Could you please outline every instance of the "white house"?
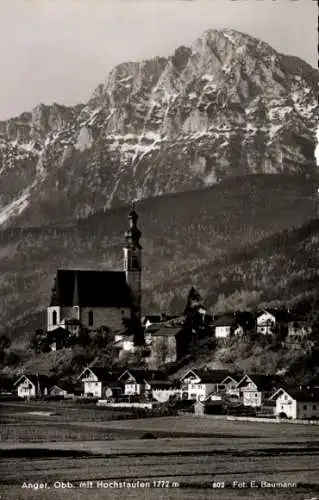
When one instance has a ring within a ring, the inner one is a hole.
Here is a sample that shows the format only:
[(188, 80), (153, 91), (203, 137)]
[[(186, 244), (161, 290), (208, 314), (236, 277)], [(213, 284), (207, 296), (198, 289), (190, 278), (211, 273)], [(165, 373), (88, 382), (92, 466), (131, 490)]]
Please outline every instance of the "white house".
[(223, 382), (227, 377), (231, 375), (227, 370), (194, 369), (186, 371), (180, 379), (182, 396), (183, 399), (205, 400), (206, 397), (213, 392), (218, 392), (225, 391), (225, 386)]
[(142, 396), (151, 397), (152, 393), (152, 384), (156, 381), (164, 381), (166, 377), (161, 371), (151, 370), (142, 370), (134, 369), (132, 370), (126, 370), (118, 377), (118, 381), (124, 386), (124, 395), (129, 396)]
[(273, 334), (273, 330), (276, 324), (276, 319), (275, 315), (265, 310), (260, 313), (257, 317), (256, 321), (257, 325), (257, 333), (265, 335), (271, 335)]
[(232, 391), (235, 391), (239, 381), (241, 378), (242, 377), (238, 378), (238, 376), (234, 375), (227, 375), (225, 379), (224, 378), (219, 386), (219, 390), (221, 391), (224, 390), (226, 394), (230, 394), (234, 392)]
[(49, 395), (55, 397), (65, 397), (69, 396), (68, 390), (58, 385), (54, 385), (50, 388), (49, 393)]
[(298, 320), (294, 320), (289, 322), (288, 325), (288, 336), (294, 338), (303, 338), (308, 336), (312, 333), (312, 329), (308, 322), (304, 320)]
[(109, 389), (119, 393), (120, 388), (116, 385), (116, 375), (105, 368), (101, 367), (86, 367), (82, 372), (78, 378), (83, 384), (83, 396), (89, 397), (104, 398), (105, 395), (109, 393)]
[(242, 327), (236, 320), (235, 316), (222, 316), (213, 322), (212, 326), (214, 329), (216, 338), (226, 338), (232, 335), (241, 335), (245, 332)]
[(44, 375), (34, 374), (26, 374), (20, 376), (14, 384), (14, 386), (16, 389), (18, 397), (25, 398), (32, 398), (45, 396), (48, 394), (49, 386), (49, 381), (48, 377)]
[(319, 391), (305, 391), (286, 389), (280, 388), (274, 393), (270, 399), (276, 401), (275, 414), (279, 417), (293, 419), (317, 419), (319, 416)]
[(245, 374), (238, 383), (233, 393), (238, 394), (239, 398), (242, 402), (244, 406), (260, 407), (266, 399), (267, 399), (279, 388), (280, 381), (277, 376), (259, 375), (251, 375)]
[(179, 399), (181, 398), (181, 391), (178, 385), (171, 382), (172, 381), (164, 380), (162, 381), (153, 381), (149, 382), (151, 389), (152, 398), (160, 402), (167, 402), (171, 397), (175, 397)]

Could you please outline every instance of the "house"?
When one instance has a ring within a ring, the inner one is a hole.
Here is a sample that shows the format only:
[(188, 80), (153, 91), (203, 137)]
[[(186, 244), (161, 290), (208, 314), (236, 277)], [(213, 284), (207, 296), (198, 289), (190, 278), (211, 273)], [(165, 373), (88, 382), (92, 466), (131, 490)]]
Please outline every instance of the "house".
[(232, 335), (241, 335), (245, 332), (240, 324), (239, 324), (234, 315), (230, 316), (224, 315), (217, 319), (211, 324), (214, 330), (216, 338), (226, 338)]
[(231, 394), (235, 391), (239, 381), (241, 377), (239, 379), (238, 376), (231, 374), (233, 375), (227, 375), (225, 379), (223, 379), (221, 383), (218, 388), (219, 388), (219, 392), (223, 391), (227, 394)]
[(256, 323), (256, 327), (257, 333), (265, 335), (273, 335), (276, 330), (284, 331), (288, 330), (288, 313), (286, 310), (274, 309), (267, 309), (269, 310), (264, 310), (257, 314)]
[(66, 397), (69, 395), (68, 390), (56, 384), (49, 388), (49, 396), (53, 397), (57, 397), (61, 398)]
[(125, 333), (127, 334), (123, 335), (116, 335), (115, 338), (118, 339), (114, 342), (113, 346), (117, 353), (117, 357), (121, 360), (129, 353), (134, 353), (136, 349), (135, 343), (134, 340), (134, 335)]
[(237, 393), (244, 406), (260, 407), (263, 403), (266, 400), (279, 388), (280, 382), (280, 378), (276, 376), (260, 375), (251, 375), (245, 374), (238, 383), (233, 393)]
[(16, 382), (14, 383), (14, 387), (17, 392), (18, 397), (29, 399), (42, 397), (48, 395), (49, 388), (50, 384), (49, 378), (45, 375), (37, 374), (25, 374), (20, 376)]
[(309, 323), (309, 322), (302, 318), (295, 318), (288, 322), (288, 337), (293, 338), (303, 338), (308, 336), (312, 333), (312, 329), (310, 324)]
[(175, 328), (171, 327), (161, 327), (151, 332), (147, 332), (145, 336), (145, 342), (150, 350), (150, 355), (146, 358), (147, 363), (150, 368), (156, 368), (164, 364), (176, 361), (178, 354), (178, 348), (182, 331), (180, 327)]
[(141, 233), (137, 227), (138, 216), (133, 206), (129, 214), (130, 226), (125, 235), (123, 271), (102, 270), (58, 269), (52, 291), (50, 304), (47, 310), (47, 330), (51, 331), (60, 326), (66, 326), (72, 319), (77, 321), (73, 323), (74, 327), (80, 323), (84, 328), (93, 331), (103, 326), (116, 330), (120, 328), (128, 321), (140, 324), (141, 308), (141, 260), (142, 248), (140, 244)]
[(163, 319), (162, 314), (155, 314), (151, 315), (148, 315), (143, 318), (142, 325), (147, 329), (152, 325), (157, 325), (163, 321)]
[(151, 382), (162, 381), (166, 378), (163, 372), (154, 370), (130, 369), (131, 370), (126, 370), (118, 377), (118, 381), (124, 386), (124, 395), (129, 396), (145, 396), (150, 397), (152, 392)]
[(168, 380), (152, 380), (148, 383), (150, 384), (152, 398), (160, 402), (167, 402), (170, 398), (175, 397), (179, 399), (181, 396), (181, 392), (179, 384), (175, 382), (175, 383)]
[(184, 399), (205, 400), (207, 396), (213, 392), (220, 392), (225, 390), (225, 386), (223, 382), (227, 377), (231, 375), (229, 371), (225, 370), (192, 369), (185, 372), (181, 379), (180, 377), (182, 398)]
[(307, 391), (280, 388), (271, 396), (270, 400), (276, 400), (275, 414), (277, 417), (293, 419), (319, 419), (319, 390)]
[(102, 367), (86, 367), (82, 372), (78, 378), (83, 384), (83, 395), (87, 397), (91, 397), (104, 398), (104, 396), (112, 391), (112, 394), (117, 395), (121, 392), (122, 389), (120, 384), (118, 384), (116, 374), (107, 370), (106, 368)]
[(65, 347), (70, 336), (70, 331), (65, 328), (65, 327), (60, 326), (58, 327), (53, 329), (47, 332), (45, 343), (50, 347), (51, 351), (55, 351)]

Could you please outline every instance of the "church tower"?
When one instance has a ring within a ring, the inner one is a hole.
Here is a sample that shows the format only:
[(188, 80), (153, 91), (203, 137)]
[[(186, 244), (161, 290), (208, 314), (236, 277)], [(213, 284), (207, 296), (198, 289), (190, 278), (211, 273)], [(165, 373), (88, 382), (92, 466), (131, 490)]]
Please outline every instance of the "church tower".
[(57, 287), (56, 278), (54, 281), (54, 285), (52, 289), (50, 305), (47, 309), (47, 331), (51, 331), (58, 327), (60, 323), (60, 309), (57, 294)]
[(141, 278), (142, 264), (141, 260), (142, 254), (142, 248), (139, 242), (141, 237), (141, 233), (137, 226), (138, 214), (136, 213), (134, 203), (133, 203), (129, 214), (130, 228), (126, 231), (125, 236), (126, 243), (123, 249), (124, 253), (124, 268), (127, 283), (130, 289), (132, 302), (131, 315), (131, 319), (135, 321), (139, 326), (141, 319)]

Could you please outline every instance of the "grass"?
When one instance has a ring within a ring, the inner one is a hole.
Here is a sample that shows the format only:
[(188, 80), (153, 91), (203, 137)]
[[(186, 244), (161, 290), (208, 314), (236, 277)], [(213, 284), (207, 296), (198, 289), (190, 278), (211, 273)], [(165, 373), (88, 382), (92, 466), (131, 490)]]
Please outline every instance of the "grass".
[[(0, 497), (7, 499), (61, 499), (108, 498), (171, 500), (216, 498), (230, 500), (274, 498), (280, 500), (304, 500), (319, 497), (319, 437), (317, 428), (303, 425), (238, 422), (192, 417), (166, 417), (125, 421), (83, 421), (80, 417), (78, 422), (63, 421), (63, 415), (46, 417), (36, 417), (8, 408), (4, 414), (2, 429), (12, 428), (10, 440), (0, 442)], [(180, 484), (180, 488), (129, 489), (115, 490), (96, 488), (98, 480), (109, 481), (168, 481)], [(296, 489), (239, 489), (232, 486), (234, 480), (243, 481), (289, 481), (298, 483)], [(47, 482), (51, 489), (34, 491), (20, 488), (23, 482)], [(74, 489), (62, 490), (53, 488), (54, 481), (68, 481), (74, 485)], [(225, 481), (225, 489), (216, 491), (211, 488), (212, 481)], [(151, 431), (159, 438), (154, 441), (141, 439), (142, 433)], [(22, 439), (31, 428), (36, 439), (33, 443)], [(79, 487), (80, 481), (92, 481), (93, 486), (89, 491)], [(171, 437), (160, 437), (166, 433)]]

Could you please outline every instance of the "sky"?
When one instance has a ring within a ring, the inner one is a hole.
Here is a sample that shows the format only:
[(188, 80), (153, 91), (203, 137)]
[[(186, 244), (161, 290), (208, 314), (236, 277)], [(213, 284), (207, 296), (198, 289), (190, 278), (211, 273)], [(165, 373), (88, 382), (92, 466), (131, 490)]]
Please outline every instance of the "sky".
[(299, 56), (316, 68), (318, 59), (317, 44), (317, 3), (313, 0), (0, 0), (0, 121), (30, 110), (40, 103), (50, 104), (54, 102), (69, 105), (87, 101), (96, 87), (106, 80), (109, 71), (117, 64), (128, 61), (170, 55), (178, 45), (190, 45), (207, 29), (232, 28), (254, 36), (269, 43), (280, 52)]

